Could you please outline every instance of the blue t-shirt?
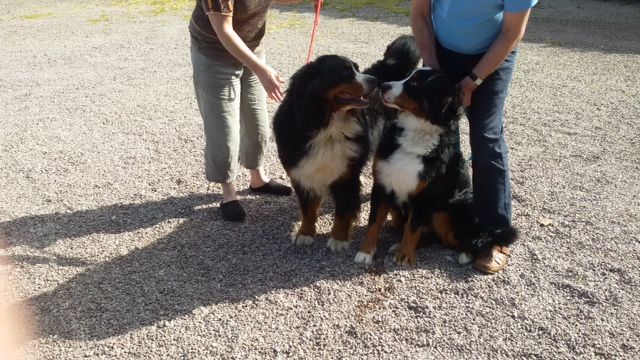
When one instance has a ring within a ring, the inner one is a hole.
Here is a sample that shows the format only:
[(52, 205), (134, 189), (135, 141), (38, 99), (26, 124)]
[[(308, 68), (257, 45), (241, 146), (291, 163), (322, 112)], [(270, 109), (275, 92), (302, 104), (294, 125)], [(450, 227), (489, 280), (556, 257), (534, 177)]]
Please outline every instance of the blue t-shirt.
[(466, 54), (478, 54), (487, 51), (500, 32), (502, 27), (504, 12), (521, 12), (532, 8), (539, 0), (472, 0), (468, 1), (458, 0), (432, 0), (432, 17), (435, 34), (438, 41), (446, 48), (453, 51)]

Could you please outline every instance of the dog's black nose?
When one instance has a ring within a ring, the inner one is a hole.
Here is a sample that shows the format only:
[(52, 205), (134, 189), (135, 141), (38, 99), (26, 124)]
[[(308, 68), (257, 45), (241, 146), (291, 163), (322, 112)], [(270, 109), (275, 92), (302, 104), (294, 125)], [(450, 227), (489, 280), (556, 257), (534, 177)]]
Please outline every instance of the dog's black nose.
[(390, 83), (382, 83), (380, 86), (381, 91), (384, 92), (390, 90), (392, 86), (391, 85)]

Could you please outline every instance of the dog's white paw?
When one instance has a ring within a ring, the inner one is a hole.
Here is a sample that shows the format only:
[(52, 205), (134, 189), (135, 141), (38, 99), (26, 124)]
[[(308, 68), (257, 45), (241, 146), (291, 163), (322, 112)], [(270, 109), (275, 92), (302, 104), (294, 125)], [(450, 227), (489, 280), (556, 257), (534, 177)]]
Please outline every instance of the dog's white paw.
[(339, 252), (344, 250), (348, 248), (350, 244), (350, 241), (343, 241), (335, 240), (334, 238), (330, 238), (327, 243), (327, 247), (333, 251), (334, 252)]
[(301, 246), (307, 246), (312, 244), (314, 240), (315, 239), (311, 236), (299, 234), (294, 234), (292, 237), (292, 242), (294, 245)]
[(466, 265), (472, 262), (473, 260), (473, 259), (470, 255), (465, 252), (461, 252), (459, 255), (457, 260), (460, 265)]
[(400, 247), (400, 243), (395, 243), (397, 244), (393, 244), (388, 250), (388, 253), (391, 254), (395, 254), (396, 250)]
[(355, 255), (354, 261), (357, 263), (361, 263), (366, 265), (370, 265), (373, 261), (373, 257), (375, 253), (375, 248), (370, 255), (364, 252), (360, 251)]

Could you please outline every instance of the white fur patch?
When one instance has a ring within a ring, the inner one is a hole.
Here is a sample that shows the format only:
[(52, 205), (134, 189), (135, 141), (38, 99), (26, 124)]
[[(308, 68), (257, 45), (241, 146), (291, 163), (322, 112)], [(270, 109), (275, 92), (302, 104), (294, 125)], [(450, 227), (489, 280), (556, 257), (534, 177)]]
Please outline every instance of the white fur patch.
[(372, 93), (375, 89), (375, 81), (369, 82), (366, 80), (369, 79), (373, 80), (374, 78), (373, 76), (361, 73), (357, 71), (353, 65), (352, 66), (353, 70), (355, 73), (355, 78), (358, 83), (360, 83), (363, 88), (365, 93)]
[(330, 238), (327, 243), (327, 247), (333, 251), (334, 252), (339, 252), (348, 249), (349, 246), (351, 242), (349, 241), (340, 241), (333, 238)]
[(386, 105), (401, 110), (398, 106), (394, 104), (397, 97), (400, 96), (403, 90), (403, 84), (405, 80), (400, 81), (396, 81), (387, 83), (392, 87), (387, 91), (383, 93), (383, 99)]
[(394, 191), (397, 197), (399, 202), (405, 202), (408, 198), (408, 194), (416, 189), (419, 182), (419, 173), (423, 170), (423, 165), (420, 157), (414, 154), (401, 151), (397, 151), (387, 160), (378, 161), (377, 166), (377, 174), (380, 182), (388, 192)]
[(472, 262), (473, 260), (474, 259), (465, 252), (461, 252), (458, 257), (458, 263), (461, 265), (466, 265)]
[(347, 170), (350, 160), (358, 156), (361, 150), (357, 144), (347, 139), (347, 137), (352, 138), (362, 133), (363, 129), (359, 122), (344, 112), (334, 113), (329, 126), (321, 131), (313, 138), (308, 146), (308, 153), (302, 160), (290, 173), (291, 177), (300, 183), (305, 189), (313, 191), (323, 197), (327, 198), (330, 184), (340, 177), (344, 175)]
[(388, 253), (391, 254), (395, 253), (400, 246), (400, 243), (396, 243), (394, 244), (388, 249)]
[(292, 237), (292, 243), (299, 246), (307, 246), (312, 244), (314, 240), (314, 238), (310, 236), (306, 235), (298, 234), (294, 234)]
[(369, 86), (367, 86), (366, 77), (365, 75), (357, 71), (353, 66), (352, 64), (352, 68), (355, 74), (355, 78), (357, 82), (359, 82), (365, 89)]
[(375, 248), (370, 255), (364, 252), (360, 251), (355, 255), (354, 261), (357, 263), (361, 263), (366, 265), (370, 265), (373, 261), (373, 257), (375, 253)]
[(399, 141), (402, 149), (409, 152), (421, 155), (425, 155), (435, 148), (439, 142), (440, 135), (444, 130), (443, 128), (423, 119), (419, 118), (412, 114), (407, 112), (402, 112), (397, 119), (397, 125), (404, 129), (403, 133)]
[(400, 114), (396, 121), (398, 126), (404, 129), (403, 133), (399, 140), (400, 146), (388, 159), (378, 161), (377, 166), (377, 174), (380, 182), (388, 192), (394, 191), (399, 202), (403, 202), (407, 200), (409, 194), (415, 190), (419, 182), (419, 175), (423, 168), (422, 157), (432, 151), (438, 143), (440, 135), (443, 129), (424, 120), (416, 117), (412, 113), (405, 112)]

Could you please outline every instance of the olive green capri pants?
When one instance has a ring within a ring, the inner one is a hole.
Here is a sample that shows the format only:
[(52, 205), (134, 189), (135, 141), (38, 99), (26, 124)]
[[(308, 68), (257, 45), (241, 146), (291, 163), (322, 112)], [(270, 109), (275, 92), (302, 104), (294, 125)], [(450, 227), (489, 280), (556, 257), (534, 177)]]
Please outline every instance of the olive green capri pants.
[[(223, 49), (207, 48), (205, 56), (201, 43), (191, 37), (191, 57), (193, 68), (193, 78), (197, 104), (204, 123), (205, 143), (204, 155), (205, 159), (205, 171), (207, 180), (218, 183), (231, 183), (235, 178), (239, 163), (247, 169), (256, 169), (260, 167), (269, 138), (270, 130), (268, 119), (266, 93), (258, 77), (247, 68), (233, 59), (231, 55)], [(264, 59), (263, 51), (256, 51), (256, 55)]]

